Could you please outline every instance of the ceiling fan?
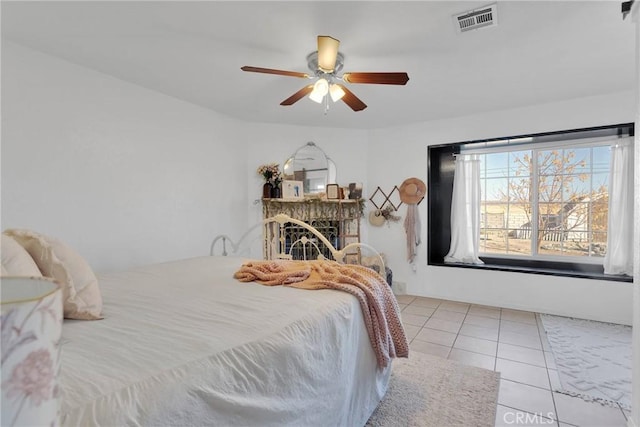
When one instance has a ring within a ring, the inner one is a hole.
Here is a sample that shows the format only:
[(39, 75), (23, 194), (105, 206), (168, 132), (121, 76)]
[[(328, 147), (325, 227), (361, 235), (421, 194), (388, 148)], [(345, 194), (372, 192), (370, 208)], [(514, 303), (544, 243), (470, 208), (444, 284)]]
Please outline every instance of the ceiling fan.
[(240, 67), (244, 71), (312, 79), (316, 79), (315, 83), (307, 85), (279, 104), (285, 106), (292, 105), (309, 94), (310, 99), (318, 103), (325, 101), (325, 114), (329, 106), (328, 100), (330, 96), (334, 103), (342, 99), (353, 111), (362, 111), (368, 106), (339, 81), (357, 84), (374, 84), (405, 85), (409, 79), (408, 74), (404, 72), (351, 72), (339, 74), (343, 67), (344, 55), (337, 50), (341, 41), (329, 36), (317, 36), (317, 43), (318, 49), (307, 56), (307, 64), (312, 74), (307, 73), (249, 66)]

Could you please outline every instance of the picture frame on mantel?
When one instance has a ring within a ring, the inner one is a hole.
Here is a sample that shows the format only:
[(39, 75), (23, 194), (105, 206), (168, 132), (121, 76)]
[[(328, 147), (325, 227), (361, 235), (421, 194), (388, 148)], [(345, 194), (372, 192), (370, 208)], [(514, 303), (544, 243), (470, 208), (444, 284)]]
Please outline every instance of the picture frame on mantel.
[(304, 197), (303, 181), (287, 180), (282, 181), (282, 198), (289, 200), (302, 200)]
[(341, 193), (340, 188), (338, 184), (327, 184), (326, 189), (326, 195), (328, 200), (337, 200), (341, 198), (340, 195)]

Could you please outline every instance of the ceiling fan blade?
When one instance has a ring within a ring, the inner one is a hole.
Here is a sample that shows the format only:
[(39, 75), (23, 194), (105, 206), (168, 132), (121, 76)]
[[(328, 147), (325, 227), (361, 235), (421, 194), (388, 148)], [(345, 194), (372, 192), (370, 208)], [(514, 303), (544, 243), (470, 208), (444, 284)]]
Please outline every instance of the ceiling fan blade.
[(299, 72), (289, 71), (274, 69), (249, 66), (244, 66), (240, 69), (247, 72), (253, 72), (270, 74), (287, 76), (294, 77), (307, 78), (311, 77), (306, 73)]
[(381, 84), (400, 85), (404, 85), (408, 82), (409, 78), (408, 74), (405, 72), (352, 72), (343, 74), (343, 80), (349, 83)]
[(360, 111), (365, 109), (368, 106), (363, 102), (348, 89), (343, 85), (338, 85), (345, 93), (343, 97), (340, 99), (344, 102), (354, 111)]
[(309, 85), (304, 87), (295, 93), (291, 96), (280, 103), (280, 105), (287, 106), (291, 105), (295, 103), (304, 97), (308, 94), (313, 90), (313, 85)]
[(339, 47), (340, 41), (329, 36), (317, 36), (318, 56), (318, 66), (320, 70), (329, 73), (334, 71)]

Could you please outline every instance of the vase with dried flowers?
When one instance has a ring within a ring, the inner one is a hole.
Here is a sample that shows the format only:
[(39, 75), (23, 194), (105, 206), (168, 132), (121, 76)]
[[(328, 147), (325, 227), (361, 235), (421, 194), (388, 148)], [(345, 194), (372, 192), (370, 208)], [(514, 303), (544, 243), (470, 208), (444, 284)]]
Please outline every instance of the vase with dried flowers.
[(271, 198), (280, 198), (281, 196), (281, 183), (283, 178), (282, 173), (279, 171), (272, 176), (271, 183), (272, 183), (271, 194)]
[(282, 180), (282, 176), (279, 170), (279, 165), (276, 163), (272, 163), (259, 166), (256, 172), (263, 177), (265, 181), (263, 188), (263, 198), (272, 198), (272, 190), (276, 184), (275, 180), (277, 179)]

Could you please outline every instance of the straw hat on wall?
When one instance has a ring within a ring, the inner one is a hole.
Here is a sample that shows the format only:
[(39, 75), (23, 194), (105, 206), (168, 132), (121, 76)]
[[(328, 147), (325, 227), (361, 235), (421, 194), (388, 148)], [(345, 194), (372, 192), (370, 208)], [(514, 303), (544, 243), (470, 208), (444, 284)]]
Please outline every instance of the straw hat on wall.
[(399, 189), (400, 198), (403, 203), (410, 204), (417, 204), (425, 197), (426, 193), (426, 186), (424, 182), (417, 178), (413, 177), (405, 180), (401, 185)]

